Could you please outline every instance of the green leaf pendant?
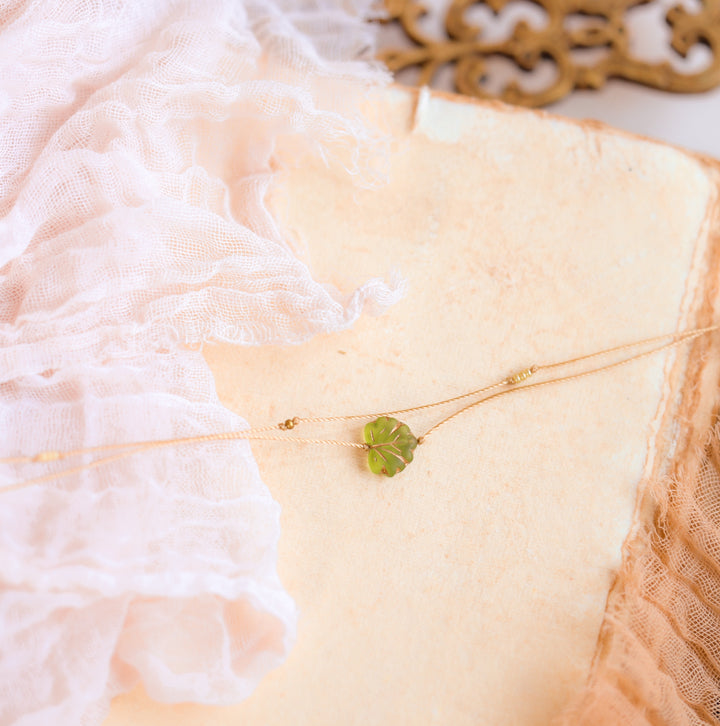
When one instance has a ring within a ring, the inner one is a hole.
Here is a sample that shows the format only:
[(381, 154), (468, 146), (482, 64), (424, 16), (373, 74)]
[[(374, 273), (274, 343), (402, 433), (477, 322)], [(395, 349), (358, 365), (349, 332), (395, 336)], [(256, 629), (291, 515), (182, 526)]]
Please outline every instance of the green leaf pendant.
[(412, 433), (407, 425), (391, 417), (383, 416), (365, 425), (364, 430), (364, 436), (365, 442), (368, 446), (368, 462), (370, 470), (376, 474), (384, 474), (390, 478), (403, 469), (413, 460), (413, 452), (418, 444), (418, 440)]

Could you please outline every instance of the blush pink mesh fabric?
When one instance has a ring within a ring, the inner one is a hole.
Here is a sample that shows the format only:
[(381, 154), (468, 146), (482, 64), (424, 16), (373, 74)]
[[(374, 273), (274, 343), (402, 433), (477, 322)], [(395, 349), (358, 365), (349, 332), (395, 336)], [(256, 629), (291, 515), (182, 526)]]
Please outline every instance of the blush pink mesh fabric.
[[(328, 154), (328, 145), (359, 182), (374, 183), (373, 168), (359, 160), (375, 158), (383, 146), (354, 105), (367, 87), (386, 82), (384, 72), (362, 58), (372, 55), (372, 29), (361, 21), (363, 2), (339, 4), (326, 0), (40, 0), (19, 0), (0, 8), (0, 457), (126, 441), (170, 438), (245, 427), (247, 423), (221, 406), (199, 346), (210, 339), (250, 344), (292, 343), (349, 326), (365, 308), (379, 310), (399, 299), (399, 285), (375, 279), (346, 297), (315, 279), (284, 237), (263, 201), (273, 177), (273, 152), (277, 144)], [(293, 641), (296, 612), (276, 573), (279, 510), (261, 481), (247, 442), (156, 450), (44, 486), (6, 493), (0, 507), (0, 725), (99, 724), (112, 696), (141, 682), (154, 699), (223, 704), (246, 698), (267, 671), (281, 663)], [(0, 465), (0, 486), (41, 474), (37, 464)]]

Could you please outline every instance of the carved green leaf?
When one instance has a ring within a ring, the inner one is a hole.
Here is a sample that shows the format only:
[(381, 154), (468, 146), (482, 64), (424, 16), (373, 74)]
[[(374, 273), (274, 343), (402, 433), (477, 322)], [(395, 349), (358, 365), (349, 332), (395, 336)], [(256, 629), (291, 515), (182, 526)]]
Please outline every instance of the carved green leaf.
[(369, 467), (373, 473), (382, 474), (391, 477), (406, 467), (413, 459), (413, 452), (418, 444), (418, 440), (412, 433), (407, 425), (391, 417), (383, 416), (365, 425), (364, 430), (364, 439), (369, 448), (368, 455), (368, 461)]

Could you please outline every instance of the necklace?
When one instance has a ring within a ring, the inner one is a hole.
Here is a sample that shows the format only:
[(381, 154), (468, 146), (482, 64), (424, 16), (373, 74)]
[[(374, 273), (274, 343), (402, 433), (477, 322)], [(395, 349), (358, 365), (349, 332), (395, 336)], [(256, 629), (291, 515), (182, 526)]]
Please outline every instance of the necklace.
[[(558, 362), (531, 365), (494, 383), (453, 397), (422, 405), (379, 413), (313, 417), (293, 417), (276, 424), (242, 430), (173, 439), (113, 444), (63, 451), (54, 450), (0, 459), (1, 464), (28, 464), (47, 465), (87, 455), (98, 455), (92, 461), (37, 476), (0, 489), (1, 494), (49, 482), (104, 465), (153, 449), (218, 441), (245, 440), (261, 440), (313, 445), (334, 445), (363, 450), (367, 456), (370, 472), (391, 477), (403, 470), (413, 461), (415, 450), (440, 428), (470, 410), (503, 396), (578, 379), (637, 361), (719, 330), (720, 324), (679, 333), (663, 335), (636, 341)], [(363, 442), (331, 439), (297, 437), (287, 433), (302, 425), (355, 421), (372, 418), (363, 428)], [(473, 399), (437, 422), (419, 436), (415, 436), (408, 425), (396, 417), (467, 400)], [(643, 351), (584, 370), (528, 383), (528, 379), (552, 370), (569, 367), (597, 359), (620, 355), (625, 352), (644, 347)]]

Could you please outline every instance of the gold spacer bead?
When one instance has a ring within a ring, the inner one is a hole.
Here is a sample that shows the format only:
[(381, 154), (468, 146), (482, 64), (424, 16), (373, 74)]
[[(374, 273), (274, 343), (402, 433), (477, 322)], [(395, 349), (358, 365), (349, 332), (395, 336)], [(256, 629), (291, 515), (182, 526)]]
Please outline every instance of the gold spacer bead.
[(288, 419), (278, 424), (278, 428), (281, 430), (292, 430), (295, 426), (299, 424), (299, 417), (293, 417), (292, 419)]
[(43, 463), (60, 460), (62, 454), (58, 451), (44, 451), (46, 452), (41, 452), (34, 457), (32, 461), (35, 463)]
[(505, 379), (503, 382), (506, 385), (516, 385), (531, 377), (538, 369), (538, 365), (533, 365)]

